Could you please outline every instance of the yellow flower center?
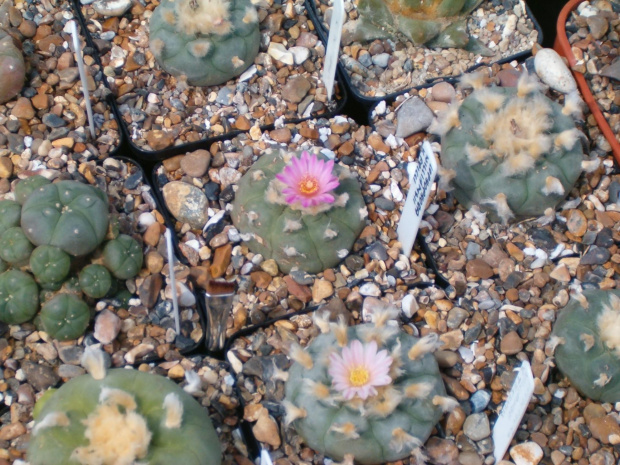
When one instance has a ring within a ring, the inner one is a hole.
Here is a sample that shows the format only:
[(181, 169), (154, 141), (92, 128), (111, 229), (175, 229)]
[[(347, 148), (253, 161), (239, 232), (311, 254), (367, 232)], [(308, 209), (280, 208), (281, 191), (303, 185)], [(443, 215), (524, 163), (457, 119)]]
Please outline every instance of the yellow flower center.
[(352, 386), (358, 387), (362, 386), (368, 383), (370, 377), (369, 372), (365, 367), (358, 366), (352, 369), (349, 374), (349, 379)]
[(318, 181), (315, 177), (309, 176), (304, 176), (299, 183), (299, 192), (305, 195), (310, 195), (315, 193), (318, 191), (319, 185)]

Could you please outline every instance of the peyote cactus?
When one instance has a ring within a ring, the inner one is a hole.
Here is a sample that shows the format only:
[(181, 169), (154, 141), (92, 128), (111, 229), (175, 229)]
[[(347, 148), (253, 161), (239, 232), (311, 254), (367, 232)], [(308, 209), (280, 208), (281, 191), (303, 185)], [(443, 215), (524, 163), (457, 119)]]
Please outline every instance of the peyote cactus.
[(74, 256), (82, 256), (91, 252), (104, 240), (108, 227), (108, 203), (105, 194), (100, 190), (94, 187), (74, 181), (60, 181), (55, 183), (43, 185), (32, 192), (27, 198), (23, 205), (21, 215), (21, 226), (28, 239), (36, 245), (53, 245)]
[(19, 226), (20, 222), (21, 214), (21, 205), (15, 201), (9, 200), (2, 200), (0, 203), (0, 234), (8, 229), (12, 227)]
[(216, 433), (205, 409), (195, 400), (169, 379), (136, 370), (117, 369), (105, 370), (102, 353), (94, 353), (87, 347), (83, 362), (90, 373), (72, 379), (54, 392), (41, 398), (35, 408), (35, 423), (30, 440), (27, 457), (30, 465), (113, 465), (147, 463), (151, 465), (168, 465), (174, 463), (186, 465), (219, 465), (221, 461), (220, 447)]
[(112, 287), (112, 278), (107, 268), (98, 264), (92, 264), (85, 267), (79, 274), (79, 285), (83, 292), (88, 296), (94, 298), (100, 298), (105, 296)]
[(19, 265), (27, 263), (34, 248), (32, 244), (28, 239), (20, 227), (12, 227), (0, 234), (0, 258), (5, 261), (12, 264)]
[(457, 111), (454, 105), (444, 117), (441, 145), (442, 179), (440, 185), (448, 190), (453, 188), (456, 199), (467, 208), (477, 205), (489, 213), (494, 222), (500, 219), (504, 222), (543, 215), (548, 208), (554, 209), (573, 187), (581, 172), (583, 153), (579, 138), (580, 133), (570, 115), (568, 105), (564, 108), (544, 95), (540, 90), (540, 84), (526, 73), (522, 73), (516, 88), (483, 88), (481, 76), (464, 78), (476, 88), (462, 103)]
[(219, 85), (239, 75), (252, 64), (258, 52), (260, 40), (257, 11), (250, 0), (163, 0), (154, 11), (150, 19), (150, 48), (153, 54), (164, 70), (177, 77), (184, 77), (189, 84), (197, 86)]
[(233, 222), (252, 251), (265, 257), (275, 259), (281, 271), (288, 273), (295, 267), (310, 273), (316, 273), (335, 265), (347, 255), (364, 226), (367, 213), (358, 182), (347, 169), (319, 159), (306, 153), (284, 153), (277, 149), (263, 154), (247, 173), (239, 181), (231, 215)]
[(23, 323), (33, 318), (39, 308), (39, 300), (37, 284), (33, 278), (27, 273), (17, 270), (8, 270), (0, 275), (0, 320), (9, 324), (18, 324)]
[(416, 45), (425, 45), (429, 47), (456, 48), (466, 48), (481, 54), (488, 54), (488, 50), (467, 34), (467, 17), (483, 0), (360, 0), (357, 8), (359, 15), (358, 19), (346, 23), (343, 29), (342, 42), (346, 45), (356, 41), (370, 41), (376, 39), (394, 38), (399, 32)]
[(552, 332), (552, 342), (556, 344), (555, 355), (557, 366), (569, 379), (572, 384), (584, 395), (596, 401), (615, 403), (620, 401), (620, 290), (586, 290), (578, 294), (560, 311)]
[(0, 31), (0, 104), (7, 102), (17, 96), (22, 89), (25, 81), (26, 69), (23, 54), (16, 44), (14, 38), (1, 28)]
[(326, 316), (320, 316), (315, 320), (323, 332), (305, 350), (295, 346), (291, 348), (290, 355), (295, 361), (290, 370), (285, 388), (286, 424), (292, 424), (308, 445), (335, 460), (347, 458), (349, 463), (376, 464), (400, 460), (410, 455), (421, 457), (421, 448), (444, 411), (456, 407), (456, 400), (445, 396), (445, 390), (435, 358), (431, 353), (438, 345), (437, 335), (432, 333), (420, 339), (401, 331), (386, 321), (392, 315), (376, 313), (374, 323), (348, 327), (343, 322), (329, 323)]
[[(39, 175), (34, 175), (22, 180), (15, 185), (15, 190), (14, 192), (16, 201), (22, 206), (26, 200), (34, 191), (43, 186), (51, 183), (51, 181), (44, 177)], [(21, 213), (21, 206), (20, 211)]]
[(129, 279), (133, 277), (140, 271), (143, 261), (143, 256), (140, 244), (130, 236), (121, 234), (117, 238), (110, 241), (104, 246), (103, 254), (104, 264), (117, 279)]
[(30, 257), (30, 268), (37, 281), (42, 287), (50, 289), (57, 289), (61, 287), (62, 283), (68, 275), (71, 267), (71, 260), (69, 254), (54, 246), (43, 245), (34, 249)]
[(75, 294), (67, 293), (59, 293), (43, 304), (39, 316), (40, 325), (45, 332), (55, 339), (62, 341), (76, 339), (83, 334), (88, 326), (90, 319), (90, 310), (87, 304)]

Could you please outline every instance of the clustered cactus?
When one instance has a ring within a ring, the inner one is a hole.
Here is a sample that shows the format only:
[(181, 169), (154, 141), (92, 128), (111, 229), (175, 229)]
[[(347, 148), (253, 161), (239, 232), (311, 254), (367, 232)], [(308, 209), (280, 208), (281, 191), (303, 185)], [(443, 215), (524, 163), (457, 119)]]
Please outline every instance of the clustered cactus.
[(286, 425), (291, 424), (309, 446), (335, 460), (344, 460), (348, 463), (376, 464), (400, 460), (411, 455), (422, 461), (423, 455), (421, 449), (443, 412), (458, 406), (457, 400), (446, 396), (436, 360), (431, 352), (439, 345), (437, 335), (433, 333), (419, 339), (402, 331), (388, 320), (394, 316), (388, 311), (375, 313), (373, 323), (348, 327), (342, 320), (337, 323), (328, 321), (329, 314), (319, 315), (315, 320), (322, 333), (305, 349), (293, 345), (289, 355), (295, 362), (290, 368), (285, 388)]
[(615, 403), (620, 401), (620, 290), (585, 290), (576, 294), (560, 312), (553, 329), (551, 341), (555, 348), (555, 357), (558, 368), (567, 376), (572, 384), (584, 395), (596, 401)]
[[(15, 200), (0, 200), (0, 266), (0, 321), (12, 324), (20, 324), (30, 320), (40, 311), (36, 324), (53, 338), (61, 340), (75, 339), (82, 335), (89, 324), (91, 313), (88, 301), (116, 292), (117, 288), (113, 279), (126, 280), (136, 275), (141, 268), (143, 259), (141, 247), (133, 237), (121, 234), (106, 242), (101, 252), (100, 248), (109, 232), (108, 200), (105, 193), (94, 187), (74, 181), (66, 180), (52, 183), (41, 176), (32, 176), (18, 183), (14, 192)], [(82, 268), (88, 259), (103, 264), (93, 263)]]
[(360, 18), (347, 22), (344, 27), (342, 39), (344, 44), (349, 44), (355, 41), (370, 41), (376, 39), (392, 39), (400, 33), (416, 45), (425, 45), (429, 47), (456, 48), (466, 48), (474, 50), (479, 54), (489, 52), (467, 33), (467, 17), (483, 0), (360, 0), (357, 9)]
[(154, 11), (150, 19), (150, 50), (164, 70), (192, 85), (199, 86), (219, 85), (239, 75), (251, 65), (258, 52), (260, 40), (257, 11), (250, 0), (163, 0)]
[(465, 75), (463, 84), (474, 86), (474, 90), (458, 108), (455, 104), (444, 116), (443, 127), (438, 130), (441, 134), (441, 186), (447, 190), (453, 190), (457, 200), (467, 208), (477, 205), (489, 213), (493, 220), (509, 221), (541, 216), (549, 209), (553, 209), (572, 189), (582, 170), (583, 152), (580, 140), (580, 133), (570, 115), (576, 108), (568, 98), (564, 107), (546, 97), (541, 90), (541, 84), (533, 77), (523, 72), (516, 88), (484, 87), (482, 75)]
[(300, 155), (296, 153), (288, 153), (277, 150), (269, 150), (261, 156), (239, 182), (231, 214), (233, 222), (252, 251), (261, 254), (267, 259), (275, 259), (281, 271), (287, 273), (296, 268), (311, 273), (316, 273), (333, 266), (346, 257), (365, 224), (367, 213), (359, 184), (347, 169), (304, 152)]
[(103, 353), (87, 348), (82, 361), (90, 373), (72, 379), (57, 390), (50, 390), (38, 400), (33, 413), (35, 424), (31, 434), (27, 457), (30, 465), (128, 465), (133, 464), (168, 465), (175, 463), (186, 465), (220, 465), (221, 453), (217, 435), (205, 409), (194, 399), (169, 379), (136, 370), (118, 369), (105, 370)]

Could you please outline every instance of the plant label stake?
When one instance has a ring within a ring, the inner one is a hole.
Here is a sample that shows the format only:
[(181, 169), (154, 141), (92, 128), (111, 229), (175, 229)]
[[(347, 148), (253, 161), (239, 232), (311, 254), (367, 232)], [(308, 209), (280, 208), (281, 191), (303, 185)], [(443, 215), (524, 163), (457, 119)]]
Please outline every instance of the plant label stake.
[(534, 380), (530, 365), (528, 361), (523, 361), (521, 365), (516, 369), (518, 373), (510, 390), (506, 401), (501, 411), (493, 429), (492, 435), (494, 446), (494, 453), (495, 463), (499, 463), (502, 460), (527, 408), (534, 390)]
[(261, 451), (260, 461), (260, 465), (273, 465), (273, 463), (267, 450), (263, 449)]
[(424, 141), (422, 145), (419, 153), (417, 162), (409, 163), (407, 169), (409, 173), (409, 189), (397, 229), (398, 239), (406, 256), (410, 254), (415, 241), (430, 192), (437, 173), (437, 162), (428, 141)]
[(172, 294), (173, 310), (175, 321), (175, 328), (177, 335), (181, 335), (180, 326), (180, 321), (178, 304), (178, 300), (175, 275), (174, 269), (175, 257), (174, 258), (172, 239), (170, 228), (166, 228), (164, 235), (166, 240), (167, 251), (169, 266), (170, 283), (172, 290)]
[(70, 32), (72, 36), (72, 43), (77, 63), (83, 89), (83, 93), (89, 124), (90, 133), (93, 139), (96, 137), (95, 130), (94, 121), (87, 80), (80, 43), (76, 22), (74, 19), (68, 22)]
[(328, 99), (331, 100), (333, 93), (333, 88), (335, 79), (335, 75), (339, 57), (340, 43), (345, 12), (343, 0), (334, 0), (332, 16), (330, 24), (329, 36), (325, 54), (324, 67), (321, 77), (325, 85), (327, 91)]

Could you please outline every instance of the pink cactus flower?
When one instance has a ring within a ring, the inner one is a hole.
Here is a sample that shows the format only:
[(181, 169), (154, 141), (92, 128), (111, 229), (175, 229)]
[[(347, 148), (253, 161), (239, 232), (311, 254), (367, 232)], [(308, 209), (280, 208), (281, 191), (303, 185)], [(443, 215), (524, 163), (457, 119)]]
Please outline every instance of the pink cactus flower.
[(334, 196), (328, 192), (338, 187), (339, 183), (337, 177), (332, 174), (334, 164), (333, 160), (327, 161), (319, 160), (316, 155), (310, 155), (307, 151), (303, 151), (300, 158), (292, 157), (290, 165), (287, 165), (282, 172), (276, 175), (277, 179), (287, 186), (281, 191), (285, 196), (286, 201), (289, 205), (300, 203), (303, 208), (314, 207), (324, 203), (334, 203)]
[(392, 358), (385, 349), (377, 352), (377, 344), (374, 340), (364, 345), (358, 340), (353, 340), (350, 345), (343, 348), (341, 355), (335, 352), (330, 354), (330, 363), (328, 372), (331, 377), (334, 389), (341, 392), (346, 400), (350, 400), (357, 394), (363, 401), (370, 396), (377, 394), (376, 386), (384, 386), (389, 384), (393, 381), (388, 374), (392, 362)]

